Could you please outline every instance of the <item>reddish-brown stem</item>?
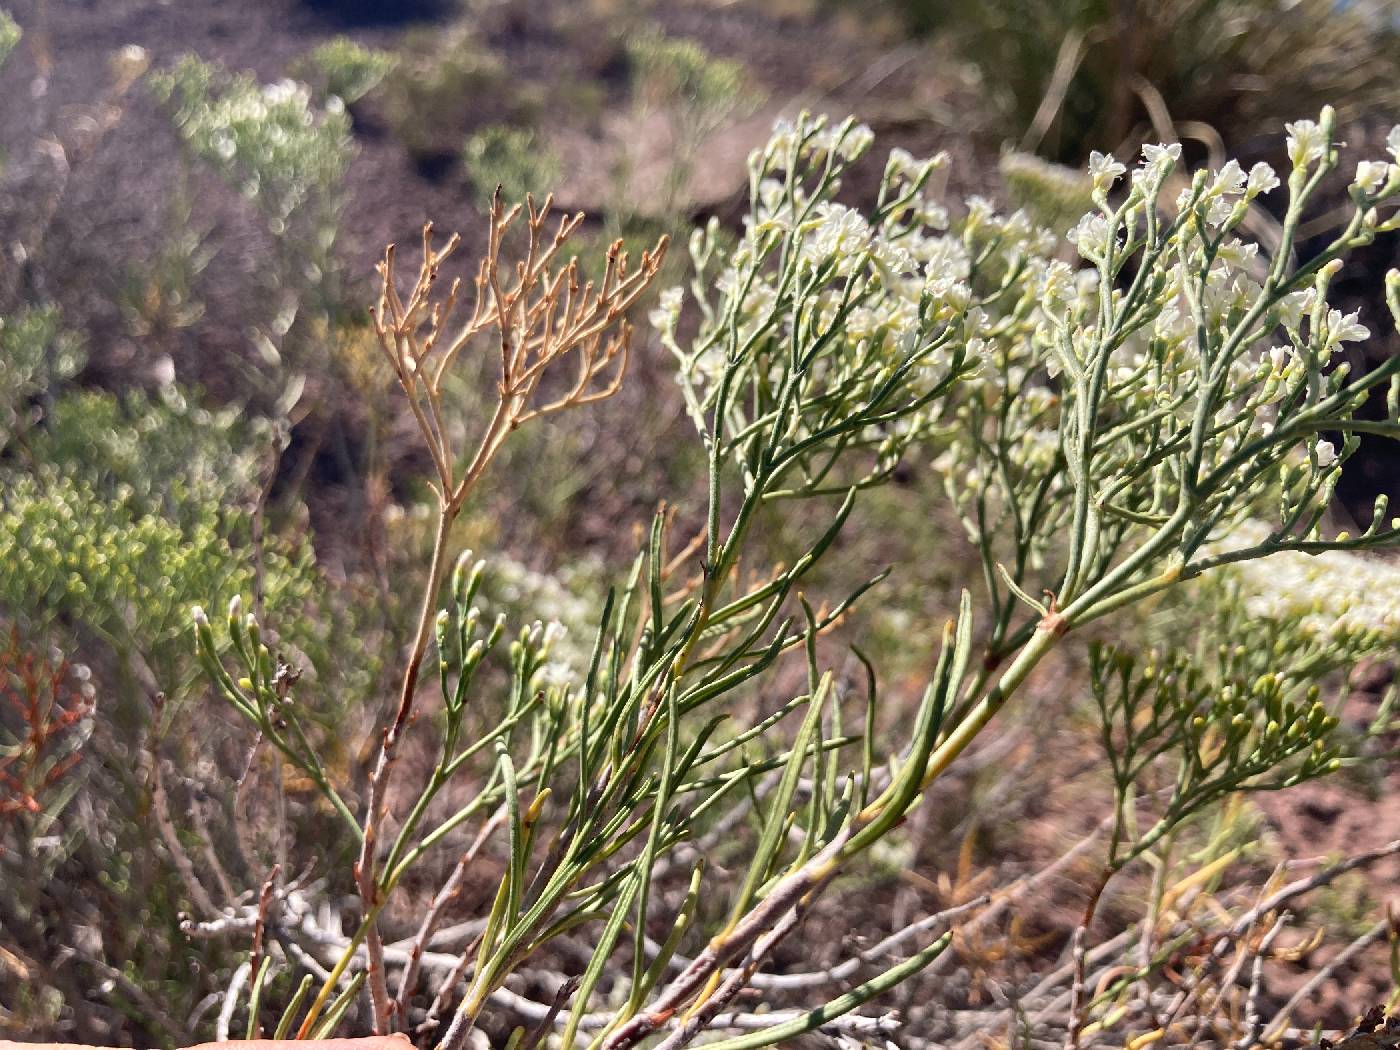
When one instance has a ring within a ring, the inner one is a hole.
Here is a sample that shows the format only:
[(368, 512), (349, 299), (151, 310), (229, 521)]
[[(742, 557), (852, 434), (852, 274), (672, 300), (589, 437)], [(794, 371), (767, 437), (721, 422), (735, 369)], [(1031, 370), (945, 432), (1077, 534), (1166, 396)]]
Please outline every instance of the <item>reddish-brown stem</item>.
[[(447, 503), (441, 507), (427, 582), (425, 586), (413, 647), (406, 665), (397, 708), (392, 722), (384, 732), (375, 768), (370, 780), (370, 791), (360, 855), (356, 866), (357, 882), (366, 916), (372, 916), (379, 902), (376, 849), (379, 829), (388, 807), (388, 790), (399, 737), (409, 718), (436, 611), (437, 593), (445, 573), (446, 551), (450, 530), (460, 504)], [(370, 964), (367, 980), (374, 1009), (375, 1035), (387, 1034), (390, 1017), (390, 1004), (376, 919), (371, 919), (366, 941)]]
[(1071, 991), (1070, 1017), (1065, 1040), (1065, 1050), (1078, 1050), (1081, 1030), (1084, 1024), (1085, 998), (1085, 978), (1088, 930), (1092, 923), (1097, 907), (1108, 884), (1117, 869), (1106, 865), (1087, 903), (1080, 923), (1074, 932), (1072, 952), (1074, 969)]

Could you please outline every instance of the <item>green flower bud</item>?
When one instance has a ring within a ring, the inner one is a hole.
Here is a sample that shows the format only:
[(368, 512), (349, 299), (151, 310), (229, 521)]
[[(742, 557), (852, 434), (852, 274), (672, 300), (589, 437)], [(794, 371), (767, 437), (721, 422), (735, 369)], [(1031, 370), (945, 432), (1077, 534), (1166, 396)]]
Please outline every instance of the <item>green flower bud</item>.
[(466, 549), (457, 558), (453, 570), (451, 587), (454, 598), (459, 604), (464, 603), (468, 577), (468, 571), (473, 554), (472, 550)]

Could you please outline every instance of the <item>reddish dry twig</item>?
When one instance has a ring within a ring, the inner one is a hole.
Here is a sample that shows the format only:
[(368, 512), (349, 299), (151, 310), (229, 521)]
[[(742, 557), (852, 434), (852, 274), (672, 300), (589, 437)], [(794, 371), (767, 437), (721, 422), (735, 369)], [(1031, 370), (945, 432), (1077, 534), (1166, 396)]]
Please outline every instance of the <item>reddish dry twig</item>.
[(409, 1002), (416, 984), (422, 957), (441, 920), (445, 908), (459, 893), (471, 863), (496, 829), (504, 822), (507, 812), (502, 806), (483, 826), (476, 837), (465, 851), (427, 909), (412, 944), (400, 981), (394, 1008), (400, 1017), (407, 1019)]
[[(262, 965), (264, 934), (273, 902), (275, 885), (281, 870), (280, 864), (274, 864), (260, 890), (251, 948), (249, 964), (252, 980), (257, 982)], [(262, 1028), (260, 1020), (255, 1014), (251, 1019), (253, 1039), (261, 1038)]]
[(81, 740), (72, 737), (94, 711), (94, 703), (74, 681), (75, 669), (69, 661), (46, 659), (34, 648), (23, 643), (16, 627), (11, 628), (8, 645), (0, 650), (0, 741), (6, 745), (0, 752), (0, 826), (24, 815), (39, 815), (43, 809), (41, 800), (79, 761)]

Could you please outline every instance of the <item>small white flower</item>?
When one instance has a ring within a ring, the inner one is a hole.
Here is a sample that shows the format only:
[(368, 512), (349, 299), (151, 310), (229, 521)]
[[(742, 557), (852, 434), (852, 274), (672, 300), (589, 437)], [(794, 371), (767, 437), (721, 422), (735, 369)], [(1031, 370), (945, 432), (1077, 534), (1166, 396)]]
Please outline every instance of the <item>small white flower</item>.
[(1333, 309), (1328, 311), (1327, 321), (1328, 345), (1334, 345), (1348, 341), (1359, 341), (1367, 339), (1370, 335), (1369, 329), (1358, 322), (1359, 310), (1345, 315), (1339, 310)]
[(841, 126), (825, 128), (809, 139), (809, 147), (816, 155), (833, 152), (844, 161), (854, 161), (864, 154), (874, 140), (874, 135), (870, 128), (863, 124), (856, 124), (843, 131)]
[(1149, 167), (1165, 170), (1180, 159), (1181, 147), (1179, 143), (1171, 144), (1145, 144), (1142, 148), (1142, 154)]
[(1180, 334), (1181, 311), (1174, 303), (1165, 307), (1154, 322), (1153, 333), (1155, 337), (1165, 339), (1173, 337)]
[(1390, 166), (1384, 162), (1376, 161), (1360, 161), (1357, 166), (1353, 184), (1366, 193), (1371, 193), (1384, 184), (1387, 178)]
[(1322, 158), (1327, 148), (1327, 142), (1323, 130), (1316, 122), (1309, 120), (1301, 120), (1284, 125), (1288, 133), (1287, 143), (1288, 155), (1295, 168), (1308, 166)]
[(886, 167), (889, 175), (910, 178), (915, 178), (922, 167), (909, 151), (899, 147), (894, 147), (889, 153)]
[(914, 203), (914, 210), (911, 217), (914, 222), (934, 230), (945, 230), (949, 224), (947, 209), (941, 205), (918, 197)]
[(547, 651), (564, 638), (568, 631), (558, 620), (551, 620), (545, 627), (542, 642), (542, 651)]
[(270, 104), (276, 104), (291, 101), (297, 98), (300, 87), (296, 82), (288, 78), (265, 85), (263, 91), (264, 97)]
[(1248, 177), (1236, 160), (1231, 159), (1217, 172), (1209, 192), (1213, 194), (1230, 195), (1237, 195), (1244, 191)]
[(899, 245), (877, 236), (871, 240), (871, 257), (876, 266), (888, 276), (896, 276), (911, 273), (915, 268), (914, 260), (909, 252)]
[(839, 153), (844, 159), (853, 160), (864, 154), (873, 143), (875, 137), (873, 132), (866, 124), (856, 124), (847, 133), (842, 140), (839, 149)]
[(769, 140), (768, 147), (776, 157), (785, 157), (791, 150), (797, 139), (797, 131), (792, 122), (784, 118), (780, 118), (774, 124)]
[(1304, 315), (1310, 313), (1316, 301), (1317, 293), (1315, 288), (1310, 288), (1290, 293), (1282, 298), (1278, 306), (1279, 317), (1282, 324), (1286, 327), (1294, 329), (1298, 328)]
[(760, 204), (767, 213), (777, 210), (783, 202), (784, 194), (784, 185), (778, 179), (766, 178), (759, 182), (757, 190), (757, 197)]
[(212, 137), (213, 150), (218, 157), (226, 162), (233, 159), (237, 152), (237, 146), (233, 135), (220, 128)]
[(1066, 239), (1078, 249), (1080, 255), (1089, 260), (1097, 260), (1106, 253), (1109, 241), (1109, 222), (1103, 215), (1091, 213), (1084, 216), (1066, 235)]
[(973, 195), (967, 199), (967, 208), (966, 225), (970, 228), (975, 228), (985, 225), (995, 218), (995, 207), (989, 199), (979, 195)]
[(958, 280), (966, 278), (971, 273), (971, 259), (966, 249), (960, 240), (954, 237), (944, 236), (927, 239), (919, 245), (919, 254), (924, 263), (926, 280), (931, 281), (943, 278)]
[(561, 689), (570, 686), (574, 679), (574, 671), (568, 664), (560, 661), (551, 661), (544, 664), (538, 671), (538, 685), (546, 689), (551, 688)]
[(1252, 198), (1261, 194), (1269, 193), (1280, 185), (1280, 181), (1274, 170), (1268, 163), (1258, 162), (1252, 166), (1248, 176), (1245, 190), (1247, 198)]
[(1258, 254), (1259, 246), (1256, 242), (1246, 242), (1233, 238), (1220, 245), (1216, 256), (1217, 262), (1223, 264), (1231, 270), (1238, 270), (1248, 267)]
[(960, 313), (971, 299), (971, 292), (967, 285), (952, 278), (945, 276), (927, 280), (924, 287), (924, 293), (934, 301), (950, 308), (953, 313)]
[(1023, 209), (1018, 209), (1003, 220), (1002, 231), (1005, 236), (1013, 240), (1020, 241), (1028, 237), (1032, 229), (1032, 224), (1029, 217)]
[(1326, 468), (1334, 464), (1337, 459), (1336, 450), (1330, 441), (1320, 439), (1315, 446), (1316, 457), (1319, 468)]
[(1073, 277), (1073, 272), (1070, 266), (1060, 260), (1054, 260), (1046, 267), (1041, 277), (1040, 297), (1042, 301), (1058, 299), (1062, 298)]
[(1088, 170), (1093, 182), (1093, 188), (1097, 191), (1107, 191), (1126, 170), (1126, 166), (1119, 162), (1110, 154), (1104, 154), (1093, 150), (1090, 155)]
[(825, 202), (817, 206), (817, 216), (811, 227), (811, 235), (802, 246), (801, 258), (816, 269), (828, 261), (836, 263), (836, 272), (842, 274), (851, 272), (855, 260), (869, 245), (871, 237), (870, 225), (857, 211), (840, 204)]
[(1218, 197), (1209, 201), (1206, 207), (1206, 214), (1205, 219), (1208, 226), (1217, 227), (1225, 223), (1234, 210), (1234, 206), (1229, 200)]
[(666, 289), (660, 294), (657, 306), (649, 314), (648, 318), (653, 328), (661, 332), (669, 333), (673, 332), (681, 311), (685, 293), (681, 287), (677, 286)]

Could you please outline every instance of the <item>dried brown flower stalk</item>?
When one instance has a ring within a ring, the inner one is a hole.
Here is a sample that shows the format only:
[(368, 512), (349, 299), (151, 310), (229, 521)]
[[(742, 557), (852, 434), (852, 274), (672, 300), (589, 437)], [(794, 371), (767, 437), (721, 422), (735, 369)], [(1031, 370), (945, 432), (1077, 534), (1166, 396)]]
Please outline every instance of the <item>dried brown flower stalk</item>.
[[(445, 296), (434, 298), (442, 265), (460, 244), (454, 234), (441, 249), (434, 249), (431, 223), (423, 229), (423, 253), (416, 279), (405, 298), (395, 285), (395, 247), (389, 246), (378, 269), (383, 282), (379, 303), (372, 313), (379, 341), (405, 393), (434, 460), (444, 506), (458, 507), (510, 430), (533, 418), (606, 398), (617, 390), (625, 370), (632, 328), (622, 317), (655, 279), (668, 243), (663, 236), (633, 272), (620, 240), (610, 246), (602, 280), (581, 284), (577, 258), (559, 267), (560, 252), (584, 220), (581, 212), (560, 219), (552, 236), (546, 231), (552, 196), (538, 207), (532, 198), (507, 210), (497, 193), (492, 202), (487, 250), (474, 279), (474, 301), (469, 317), (457, 322), (462, 281), (456, 278)], [(483, 337), (497, 342), (500, 356), (499, 406), (470, 459), (455, 447), (442, 411), (442, 383), (449, 369), (466, 346)], [(575, 376), (569, 388), (552, 400), (537, 405), (535, 397), (542, 377), (556, 362), (573, 355)], [(506, 235), (523, 215), (528, 241), (525, 257), (512, 268), (503, 267), (501, 256)]]
[[(384, 900), (377, 869), (378, 832), (386, 816), (389, 781), (399, 736), (409, 719), (421, 666), (431, 633), (449, 533), (468, 496), (510, 433), (531, 419), (607, 398), (616, 392), (625, 373), (632, 328), (623, 317), (658, 275), (668, 243), (664, 236), (633, 271), (619, 239), (610, 246), (602, 280), (581, 282), (577, 258), (559, 266), (562, 249), (584, 221), (581, 212), (560, 219), (552, 235), (547, 231), (553, 196), (537, 206), (532, 197), (507, 209), (498, 190), (492, 201), (487, 248), (474, 276), (474, 301), (467, 319), (459, 320), (462, 281), (455, 278), (445, 296), (436, 295), (442, 265), (461, 243), (455, 233), (440, 250), (434, 247), (432, 224), (424, 226), (419, 271), (406, 295), (401, 295), (396, 282), (395, 247), (390, 244), (378, 269), (382, 281), (379, 302), (371, 311), (377, 338), (404, 392), (434, 462), (439, 509), (437, 533), (414, 642), (405, 670), (395, 717), (384, 733), (372, 779), (356, 876), (369, 925), (365, 941), (370, 964), (368, 979), (377, 1035), (388, 1031), (392, 1009), (383, 962), (383, 946), (374, 919)], [(476, 444), (457, 439), (443, 407), (443, 382), (454, 361), (469, 346), (484, 339), (496, 343), (499, 353), (498, 404)], [(572, 357), (575, 372), (566, 390), (548, 401), (537, 398), (542, 378), (557, 363)], [(507, 234), (523, 216), (527, 241), (523, 260), (510, 267), (502, 259)]]

